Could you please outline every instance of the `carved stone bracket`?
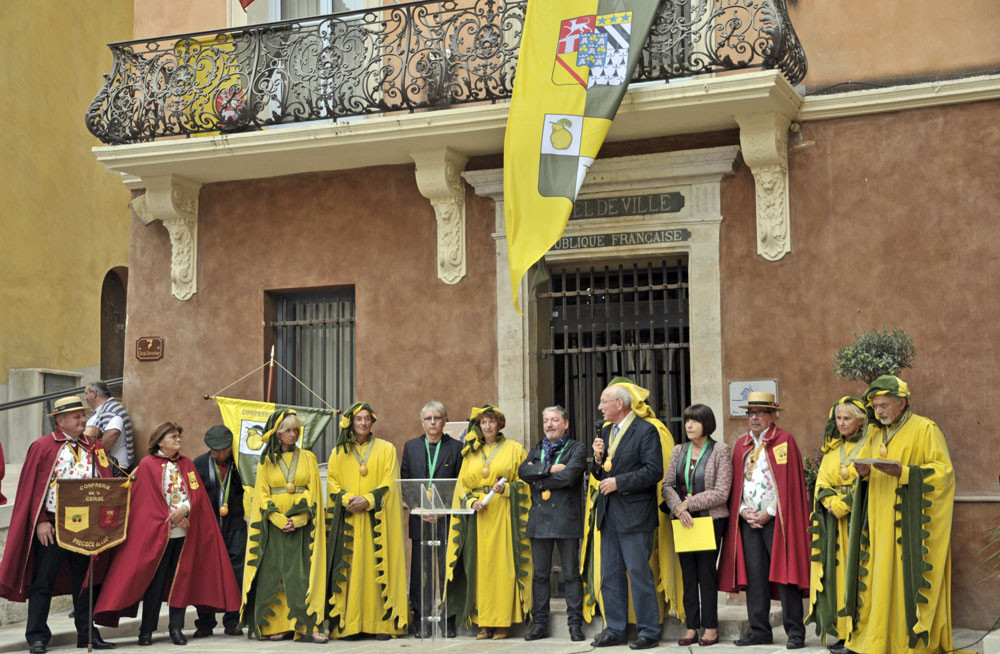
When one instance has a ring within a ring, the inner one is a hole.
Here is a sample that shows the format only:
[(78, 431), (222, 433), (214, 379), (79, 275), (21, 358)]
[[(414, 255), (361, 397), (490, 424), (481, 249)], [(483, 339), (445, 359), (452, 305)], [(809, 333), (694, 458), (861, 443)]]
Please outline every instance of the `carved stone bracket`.
[(172, 175), (164, 175), (143, 179), (146, 194), (134, 199), (131, 203), (132, 208), (146, 226), (159, 219), (168, 231), (171, 243), (171, 291), (173, 296), (182, 301), (190, 299), (197, 290), (197, 232), (200, 183)]
[(790, 118), (777, 111), (735, 116), (740, 128), (741, 147), (744, 160), (750, 168), (755, 180), (756, 198), (757, 252), (769, 261), (777, 261), (791, 250), (788, 185), (787, 143)]
[(416, 164), (416, 180), (420, 193), (430, 201), (434, 209), (437, 223), (437, 252), (438, 276), (445, 284), (456, 284), (466, 275), (465, 240), (465, 185), (461, 174), (468, 159), (467, 155), (448, 147), (441, 147), (411, 152), (410, 156)]

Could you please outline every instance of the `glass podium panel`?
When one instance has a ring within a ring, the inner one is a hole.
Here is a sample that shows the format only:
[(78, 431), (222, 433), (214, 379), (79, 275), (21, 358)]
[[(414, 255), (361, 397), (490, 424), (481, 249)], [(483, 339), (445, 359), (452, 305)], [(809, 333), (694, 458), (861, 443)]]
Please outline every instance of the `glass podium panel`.
[(444, 584), (448, 532), (452, 515), (474, 514), (473, 509), (453, 509), (452, 505), (457, 479), (399, 479), (403, 500), (412, 515), (421, 518), (421, 539), (412, 545), (420, 548), (419, 554), (415, 552), (412, 559), (415, 565), (419, 560), (421, 587), (419, 612), (420, 618), (416, 633), (421, 640), (421, 648), (433, 649), (437, 640), (446, 638), (446, 600)]

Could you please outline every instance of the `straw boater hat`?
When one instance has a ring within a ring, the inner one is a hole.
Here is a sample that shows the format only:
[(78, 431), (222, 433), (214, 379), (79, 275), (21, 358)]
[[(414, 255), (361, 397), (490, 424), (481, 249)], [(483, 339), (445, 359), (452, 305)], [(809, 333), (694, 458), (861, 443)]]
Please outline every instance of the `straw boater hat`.
[(59, 414), (81, 410), (85, 411), (87, 407), (81, 397), (73, 395), (61, 398), (55, 401), (53, 410), (49, 415), (54, 416)]
[(766, 392), (749, 392), (747, 398), (747, 403), (738, 407), (742, 409), (762, 408), (774, 411), (780, 411), (784, 409), (779, 406), (775, 400), (775, 394)]

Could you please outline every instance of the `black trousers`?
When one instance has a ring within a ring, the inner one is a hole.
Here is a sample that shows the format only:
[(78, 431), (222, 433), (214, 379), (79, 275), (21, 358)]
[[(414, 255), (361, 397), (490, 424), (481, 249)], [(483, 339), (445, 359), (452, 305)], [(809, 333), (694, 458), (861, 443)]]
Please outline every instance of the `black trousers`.
[[(151, 633), (155, 631), (158, 624), (160, 610), (165, 593), (172, 585), (179, 558), (185, 538), (170, 538), (155, 574), (142, 598), (142, 608), (140, 632), (145, 633)], [(169, 607), (169, 629), (182, 629), (184, 624), (185, 607)]]
[[(223, 533), (223, 538), (235, 576), (238, 588), (242, 589), (242, 584), (247, 534), (245, 524), (241, 524), (242, 528)], [(217, 625), (216, 613), (198, 611), (195, 623), (196, 628), (211, 630)], [(224, 612), (223, 619), (223, 626), (227, 629), (233, 629), (239, 626), (240, 611)]]
[[(28, 614), (26, 628), (26, 639), (29, 644), (40, 642), (47, 644), (51, 637), (51, 632), (47, 624), (54, 584), (64, 563), (68, 565), (70, 576), (74, 610), (74, 619), (79, 641), (87, 642), (90, 610), (89, 592), (84, 585), (90, 561), (90, 557), (61, 548), (55, 543), (46, 546), (38, 542), (35, 558), (33, 580), (28, 596)], [(97, 598), (97, 592), (95, 587), (95, 603)]]
[(696, 630), (700, 628), (718, 629), (718, 613), (717, 609), (718, 597), (717, 564), (720, 544), (728, 522), (727, 517), (713, 520), (716, 549), (703, 551), (678, 553), (683, 583), (683, 600), (686, 616), (686, 628)]
[[(425, 583), (421, 575), (421, 561), (425, 567), (429, 571), (433, 562), (434, 548), (430, 546), (423, 546), (420, 538), (411, 540), (409, 597), (414, 620), (413, 624), (415, 628), (419, 627), (422, 611), (422, 606), (431, 607), (434, 600), (433, 595), (433, 583)], [(427, 535), (440, 541), (437, 551), (438, 557), (439, 589), (443, 589), (444, 585), (449, 520), (441, 518), (436, 524), (425, 523)], [(446, 621), (447, 627), (453, 630), (455, 626), (455, 616), (449, 616)], [(443, 606), (438, 613), (443, 616), (446, 612)]]
[[(771, 585), (769, 574), (775, 523), (774, 519), (769, 520), (763, 528), (755, 529), (740, 517), (739, 522), (745, 560), (748, 586), (746, 590), (747, 609), (750, 626), (753, 633), (764, 638), (772, 638), (772, 633), (769, 618), (771, 595)], [(794, 638), (805, 639), (802, 593), (797, 586), (789, 584), (777, 584), (782, 609), (783, 626), (789, 639)]]
[(558, 548), (565, 587), (565, 595), (568, 615), (567, 622), (569, 626), (583, 626), (583, 588), (579, 562), (580, 540), (573, 538), (558, 539), (546, 538), (532, 538), (533, 576), (532, 594), (533, 592), (532, 620), (535, 625), (544, 626), (548, 625), (550, 592), (550, 578), (553, 549)]

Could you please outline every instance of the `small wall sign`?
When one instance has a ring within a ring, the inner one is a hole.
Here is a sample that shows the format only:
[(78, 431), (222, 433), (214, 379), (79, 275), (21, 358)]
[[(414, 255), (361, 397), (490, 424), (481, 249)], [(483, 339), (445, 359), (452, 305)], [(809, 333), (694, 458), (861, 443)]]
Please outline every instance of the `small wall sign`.
[(142, 337), (136, 340), (136, 358), (140, 361), (154, 361), (162, 359), (164, 347), (164, 339), (161, 337)]
[(777, 379), (768, 379), (766, 380), (734, 381), (729, 381), (729, 413), (730, 417), (745, 417), (747, 414), (746, 409), (739, 408), (741, 404), (745, 404), (749, 393), (752, 392), (762, 392), (773, 393), (775, 397), (775, 401), (780, 404), (780, 399), (777, 390)]

